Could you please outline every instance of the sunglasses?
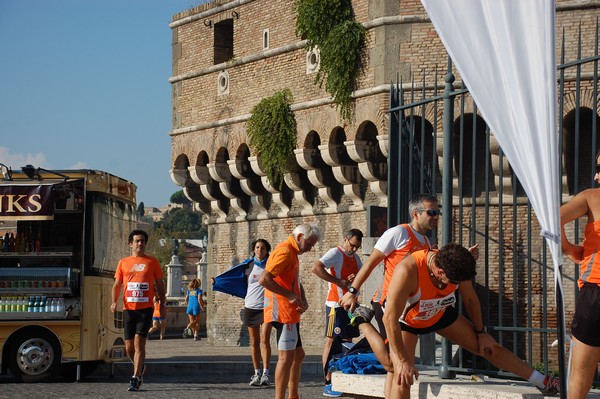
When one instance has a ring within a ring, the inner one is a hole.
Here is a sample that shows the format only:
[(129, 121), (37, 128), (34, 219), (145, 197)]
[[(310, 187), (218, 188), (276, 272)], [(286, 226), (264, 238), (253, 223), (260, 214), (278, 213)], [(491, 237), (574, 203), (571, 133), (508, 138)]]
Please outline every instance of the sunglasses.
[(441, 210), (437, 209), (438, 210), (428, 209), (420, 209), (419, 212), (423, 212), (427, 213), (427, 215), (432, 217), (437, 216), (441, 214)]

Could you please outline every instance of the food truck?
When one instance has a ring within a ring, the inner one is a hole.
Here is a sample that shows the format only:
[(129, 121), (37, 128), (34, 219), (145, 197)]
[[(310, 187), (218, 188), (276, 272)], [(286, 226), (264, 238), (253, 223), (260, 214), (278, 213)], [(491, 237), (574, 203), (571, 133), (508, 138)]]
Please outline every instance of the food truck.
[(110, 307), (114, 272), (120, 258), (126, 256), (128, 233), (136, 227), (136, 187), (133, 183), (108, 173), (95, 170), (61, 170), (51, 171), (27, 165), (20, 173), (6, 167), (0, 168), (0, 334), (1, 371), (4, 375), (9, 370), (17, 380), (25, 382), (42, 382), (51, 380), (60, 374), (78, 377), (92, 371), (99, 363), (126, 360), (123, 337), (123, 311), (111, 312)]

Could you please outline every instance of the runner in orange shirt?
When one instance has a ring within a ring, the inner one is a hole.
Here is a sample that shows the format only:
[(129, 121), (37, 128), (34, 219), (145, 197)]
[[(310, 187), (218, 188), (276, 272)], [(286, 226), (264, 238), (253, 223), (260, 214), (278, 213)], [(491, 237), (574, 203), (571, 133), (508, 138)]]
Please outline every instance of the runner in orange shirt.
[(121, 291), (121, 287), (124, 286), (123, 304), (125, 321), (124, 334), (126, 352), (133, 364), (134, 373), (130, 381), (129, 391), (137, 391), (143, 383), (142, 377), (145, 370), (145, 348), (147, 336), (152, 323), (154, 290), (155, 285), (161, 305), (163, 315), (166, 300), (162, 269), (157, 259), (145, 254), (145, 249), (149, 235), (144, 230), (134, 230), (130, 233), (128, 241), (132, 255), (120, 260), (115, 273), (115, 280), (112, 290), (112, 296), (113, 300), (110, 309), (114, 313), (117, 309), (117, 304)]
[(331, 397), (340, 397), (343, 393), (334, 391), (331, 386), (331, 374), (327, 364), (335, 337), (339, 337), (342, 341), (349, 342), (360, 334), (357, 326), (350, 325), (350, 318), (347, 311), (338, 303), (342, 296), (346, 293), (354, 278), (362, 266), (362, 262), (356, 251), (361, 247), (363, 235), (362, 231), (358, 229), (351, 229), (345, 233), (342, 245), (331, 249), (323, 256), (313, 264), (312, 272), (323, 280), (328, 282), (328, 292), (326, 302), (326, 313), (325, 342), (322, 355), (325, 377), (324, 396)]
[[(545, 395), (555, 395), (558, 391), (559, 385), (558, 378), (542, 375), (498, 343), (487, 332), (482, 320), (480, 303), (474, 289), (472, 280), (476, 274), (476, 260), (469, 250), (459, 245), (450, 243), (439, 250), (424, 250), (415, 252), (400, 263), (393, 274), (384, 308), (384, 320), (389, 342), (389, 354), (394, 370), (387, 373), (385, 397), (389, 399), (408, 399), (410, 395), (410, 387), (419, 374), (415, 367), (415, 350), (419, 335), (435, 332), (473, 353), (485, 358), (498, 368), (509, 371), (531, 382)], [(456, 289), (460, 292), (464, 307), (470, 317), (470, 321), (458, 313), (454, 306)]]
[[(570, 363), (568, 381), (568, 399), (582, 399), (586, 397), (591, 387), (600, 358), (600, 313), (598, 309), (600, 305), (600, 259), (598, 255), (600, 251), (600, 188), (593, 188), (582, 191), (560, 209), (562, 247), (563, 253), (580, 266), (578, 284), (580, 290), (577, 296), (575, 306), (575, 312), (571, 325)], [(563, 225), (584, 216), (588, 216), (585, 228), (585, 239), (582, 245), (573, 244), (568, 241)], [(594, 176), (595, 182), (600, 185), (600, 152), (596, 158), (596, 172)]]
[(289, 399), (299, 399), (298, 391), (302, 362), (305, 354), (302, 345), (299, 328), (301, 314), (307, 310), (308, 306), (302, 285), (299, 280), (299, 264), (298, 255), (310, 251), (320, 238), (320, 229), (315, 225), (301, 224), (295, 228), (287, 240), (277, 245), (267, 260), (265, 271), (261, 275), (259, 281), (265, 288), (264, 323), (270, 323), (277, 330), (278, 352), (278, 360), (275, 373), (275, 399), (285, 399), (286, 386), (289, 390)]

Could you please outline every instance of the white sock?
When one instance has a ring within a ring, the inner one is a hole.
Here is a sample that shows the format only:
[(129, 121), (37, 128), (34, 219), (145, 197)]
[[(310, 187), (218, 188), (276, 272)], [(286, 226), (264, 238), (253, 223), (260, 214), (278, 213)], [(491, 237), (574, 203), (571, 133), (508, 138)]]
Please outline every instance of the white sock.
[(269, 369), (263, 369), (263, 375), (269, 376)]
[(546, 387), (546, 383), (545, 382), (546, 376), (541, 374), (536, 370), (535, 369), (529, 378), (528, 381), (540, 388), (544, 388)]
[(259, 375), (260, 377), (260, 369), (255, 369), (255, 375)]

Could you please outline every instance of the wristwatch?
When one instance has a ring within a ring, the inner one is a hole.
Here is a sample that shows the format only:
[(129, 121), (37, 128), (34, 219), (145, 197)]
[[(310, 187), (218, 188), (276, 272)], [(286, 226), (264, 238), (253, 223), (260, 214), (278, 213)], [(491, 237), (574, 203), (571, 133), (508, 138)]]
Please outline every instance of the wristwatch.
[(348, 292), (349, 292), (354, 295), (358, 295), (360, 291), (355, 288), (351, 286), (348, 288)]

